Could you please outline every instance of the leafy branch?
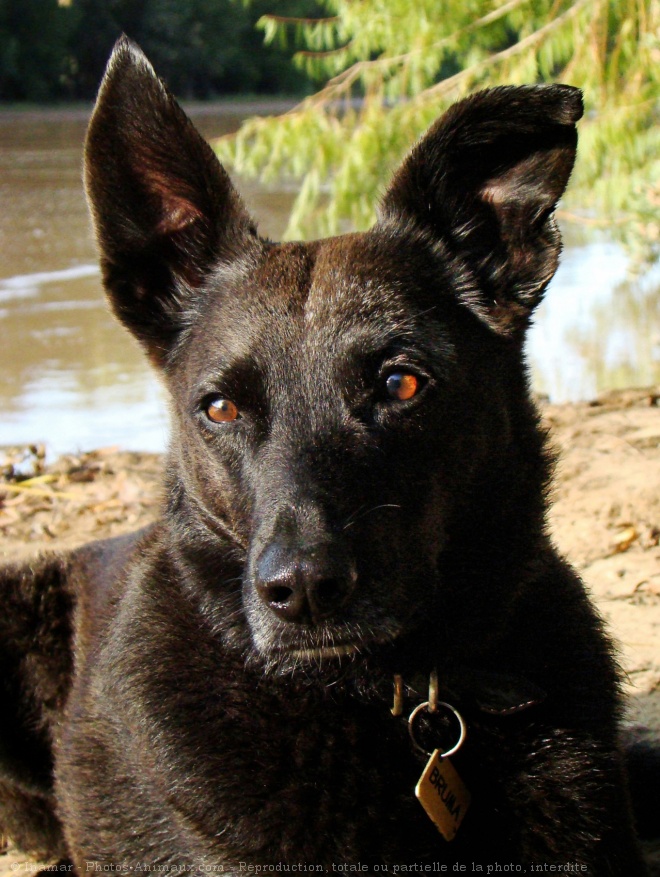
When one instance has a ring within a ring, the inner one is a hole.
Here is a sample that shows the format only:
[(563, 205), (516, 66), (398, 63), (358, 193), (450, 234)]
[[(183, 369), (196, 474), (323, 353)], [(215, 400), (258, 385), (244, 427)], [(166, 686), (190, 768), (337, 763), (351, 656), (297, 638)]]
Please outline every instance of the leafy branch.
[(318, 91), (281, 117), (249, 119), (238, 133), (217, 143), (219, 154), (241, 172), (268, 181), (290, 177), (301, 181), (287, 236), (331, 234), (348, 227), (364, 227), (373, 220), (374, 207), (393, 167), (434, 119), (456, 100), (475, 90), (496, 85), (552, 81), (566, 82), (583, 88), (588, 113), (580, 124), (579, 159), (564, 209), (566, 218), (589, 225), (608, 224), (645, 259), (660, 256), (660, 127), (658, 123), (660, 88), (660, 0), (510, 0), (500, 3), (490, 0), (416, 0), (413, 14), (408, 0), (324, 0), (325, 19), (265, 17), (260, 21), (268, 40), (285, 39), (293, 32), (300, 49), (294, 61), (325, 82)]

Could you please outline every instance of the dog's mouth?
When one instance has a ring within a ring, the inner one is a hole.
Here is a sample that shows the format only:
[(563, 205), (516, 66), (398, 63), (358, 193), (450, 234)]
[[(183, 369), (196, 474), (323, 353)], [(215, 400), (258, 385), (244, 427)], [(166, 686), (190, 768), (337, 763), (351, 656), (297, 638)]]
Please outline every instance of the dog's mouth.
[(398, 630), (388, 630), (365, 635), (348, 638), (344, 636), (334, 641), (331, 636), (307, 636), (288, 642), (280, 642), (276, 645), (261, 650), (261, 655), (269, 669), (279, 672), (296, 672), (306, 668), (332, 672), (333, 667), (338, 670), (343, 667), (354, 666), (368, 660), (371, 656), (393, 647), (398, 635)]
[(364, 644), (350, 643), (344, 644), (312, 648), (309, 647), (288, 649), (286, 652), (291, 657), (304, 661), (316, 661), (343, 657), (357, 655), (364, 649)]

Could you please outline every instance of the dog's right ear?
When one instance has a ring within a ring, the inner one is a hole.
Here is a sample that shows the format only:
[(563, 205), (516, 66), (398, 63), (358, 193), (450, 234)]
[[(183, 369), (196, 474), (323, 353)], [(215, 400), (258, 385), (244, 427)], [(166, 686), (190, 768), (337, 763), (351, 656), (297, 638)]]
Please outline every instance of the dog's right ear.
[(200, 293), (195, 293), (212, 266), (242, 257), (256, 241), (256, 230), (228, 176), (211, 149), (159, 79), (141, 50), (124, 36), (117, 41), (100, 88), (85, 145), (85, 184), (97, 234), (105, 286), (116, 315), (140, 340), (155, 363), (162, 366), (179, 333), (189, 322)]

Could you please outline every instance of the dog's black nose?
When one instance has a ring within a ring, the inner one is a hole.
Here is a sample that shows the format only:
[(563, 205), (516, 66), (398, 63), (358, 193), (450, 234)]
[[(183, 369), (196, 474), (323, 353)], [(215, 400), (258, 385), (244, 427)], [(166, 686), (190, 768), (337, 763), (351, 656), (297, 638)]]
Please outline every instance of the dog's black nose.
[(261, 554), (256, 565), (255, 583), (258, 594), (264, 602), (276, 615), (284, 620), (296, 623), (315, 623), (335, 613), (345, 602), (354, 589), (357, 579), (357, 573), (354, 566), (341, 550), (325, 544), (299, 549), (292, 549), (273, 542)]

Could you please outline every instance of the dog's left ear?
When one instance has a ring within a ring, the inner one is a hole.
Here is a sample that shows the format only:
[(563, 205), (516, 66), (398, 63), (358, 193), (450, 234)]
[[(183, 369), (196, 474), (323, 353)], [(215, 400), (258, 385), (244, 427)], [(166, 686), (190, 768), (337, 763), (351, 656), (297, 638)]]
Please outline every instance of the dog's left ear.
[(142, 342), (153, 361), (162, 366), (180, 331), (186, 326), (199, 299), (196, 292), (212, 266), (242, 257), (256, 241), (256, 230), (228, 176), (211, 149), (164, 86), (139, 48), (124, 36), (116, 44), (106, 70), (88, 132), (85, 150), (85, 183), (97, 234), (106, 291), (117, 316)]
[(557, 266), (562, 243), (552, 213), (566, 186), (574, 164), (577, 141), (575, 124), (583, 112), (581, 93), (568, 85), (501, 87), (479, 93), (452, 106), (413, 149), (396, 174), (382, 204), (380, 225), (413, 225), (425, 231), (433, 243), (445, 244), (447, 255), (457, 259), (463, 281), (457, 294), (496, 330), (509, 335), (526, 326)]

